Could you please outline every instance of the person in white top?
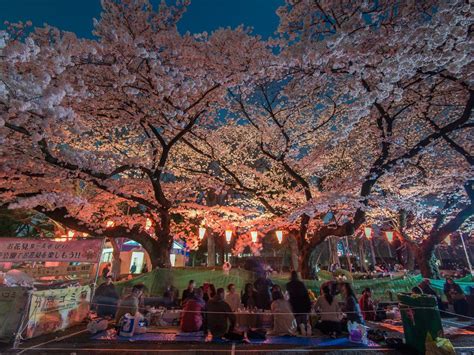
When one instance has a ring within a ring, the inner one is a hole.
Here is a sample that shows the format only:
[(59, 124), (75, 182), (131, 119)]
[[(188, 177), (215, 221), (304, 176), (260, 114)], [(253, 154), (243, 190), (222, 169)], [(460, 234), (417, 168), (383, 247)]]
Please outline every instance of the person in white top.
[(341, 332), (341, 314), (339, 306), (337, 300), (333, 296), (329, 287), (326, 285), (321, 288), (321, 294), (318, 298), (315, 306), (317, 311), (320, 313), (321, 319), (317, 326), (323, 333), (328, 334), (334, 337)]
[(273, 327), (267, 335), (297, 335), (297, 326), (296, 321), (293, 315), (292, 309), (290, 303), (284, 299), (283, 294), (278, 290), (272, 293), (273, 302), (271, 304), (271, 310), (273, 314)]
[(228, 292), (225, 297), (225, 302), (229, 305), (233, 312), (236, 312), (238, 308), (239, 308), (241, 303), (240, 296), (236, 291), (236, 289), (235, 285), (231, 283), (227, 286)]

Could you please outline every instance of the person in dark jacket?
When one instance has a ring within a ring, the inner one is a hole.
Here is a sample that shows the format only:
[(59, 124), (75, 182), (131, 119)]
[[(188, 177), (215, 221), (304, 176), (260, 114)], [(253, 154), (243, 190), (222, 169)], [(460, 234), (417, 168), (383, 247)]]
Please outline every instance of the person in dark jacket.
[(245, 290), (241, 298), (242, 303), (246, 309), (254, 309), (256, 306), (256, 291), (251, 283), (247, 283), (245, 286)]
[(194, 280), (190, 280), (188, 284), (188, 285), (187, 289), (184, 290), (182, 294), (181, 305), (184, 306), (184, 304), (188, 298), (192, 297), (194, 294), (195, 282)]
[(449, 303), (453, 305), (455, 313), (460, 316), (465, 316), (468, 312), (468, 304), (465, 296), (463, 291), (459, 285), (454, 282), (452, 278), (446, 278), (446, 282), (444, 286), (444, 292), (447, 298)]
[(426, 278), (417, 286), (422, 290), (423, 294), (431, 295), (435, 297), (436, 297), (437, 302), (439, 310), (444, 310), (444, 306), (442, 301), (441, 298), (432, 287), (429, 279)]
[(256, 306), (260, 309), (266, 310), (270, 310), (271, 302), (272, 301), (271, 296), (271, 290), (273, 283), (268, 277), (268, 271), (265, 271), (263, 275), (257, 279), (254, 283), (255, 288), (257, 292), (256, 300), (257, 302)]
[(214, 338), (223, 338), (221, 337), (231, 338), (230, 332), (231, 334), (236, 324), (236, 318), (229, 305), (224, 301), (225, 295), (225, 290), (222, 288), (218, 288), (215, 297), (210, 300), (207, 304), (207, 328), (210, 332)]
[(298, 275), (296, 271), (291, 271), (291, 277), (290, 281), (286, 285), (286, 289), (289, 295), (289, 301), (291, 305), (298, 327), (301, 328), (301, 324), (305, 328), (308, 321), (309, 314), (311, 311), (311, 301), (309, 297), (308, 291), (306, 287), (303, 282), (299, 280)]
[(346, 321), (356, 322), (364, 325), (365, 323), (363, 319), (359, 304), (357, 300), (356, 296), (350, 284), (346, 282), (342, 284), (342, 288), (341, 289), (344, 300), (343, 312), (346, 313)]
[(96, 306), (97, 315), (100, 317), (114, 317), (116, 312), (117, 305), (119, 298), (119, 296), (112, 281), (111, 275), (108, 275), (105, 282), (103, 283), (96, 289), (93, 302)]

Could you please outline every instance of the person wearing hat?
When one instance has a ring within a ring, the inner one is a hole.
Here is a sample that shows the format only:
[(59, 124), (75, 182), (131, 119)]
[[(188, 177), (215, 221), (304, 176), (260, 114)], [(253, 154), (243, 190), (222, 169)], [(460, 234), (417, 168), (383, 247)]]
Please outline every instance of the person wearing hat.
[(114, 317), (119, 297), (119, 296), (112, 281), (112, 277), (110, 274), (106, 276), (106, 281), (103, 283), (96, 289), (94, 297), (93, 304), (99, 317)]

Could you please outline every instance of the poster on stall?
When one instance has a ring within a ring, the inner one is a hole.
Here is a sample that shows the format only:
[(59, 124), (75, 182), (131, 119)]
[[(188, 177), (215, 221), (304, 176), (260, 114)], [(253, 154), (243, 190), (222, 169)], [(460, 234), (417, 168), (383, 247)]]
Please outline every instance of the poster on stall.
[(14, 338), (19, 327), (22, 317), (27, 310), (28, 302), (28, 289), (23, 287), (0, 287), (0, 342), (7, 343), (11, 342)]
[(27, 338), (30, 338), (67, 328), (83, 321), (88, 314), (90, 305), (91, 291), (90, 286), (79, 286), (60, 289), (53, 289), (33, 292), (32, 296), (26, 333)]
[(46, 239), (5, 238), (0, 238), (0, 262), (13, 262), (36, 261), (48, 261), (85, 262), (96, 263), (102, 251), (102, 239), (91, 239), (73, 240), (66, 242), (57, 241)]
[(49, 267), (42, 267), (26, 268), (22, 269), (23, 272), (32, 277), (36, 279), (37, 278), (55, 276), (70, 276), (74, 275), (79, 276), (90, 276), (94, 268), (94, 264), (84, 264), (82, 265), (68, 265)]

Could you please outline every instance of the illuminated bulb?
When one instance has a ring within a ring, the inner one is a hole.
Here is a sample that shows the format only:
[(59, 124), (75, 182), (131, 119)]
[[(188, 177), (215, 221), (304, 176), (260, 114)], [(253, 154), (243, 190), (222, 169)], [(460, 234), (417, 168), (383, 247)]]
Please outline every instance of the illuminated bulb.
[(391, 243), (392, 243), (393, 239), (393, 233), (394, 235), (393, 231), (387, 231), (385, 232), (388, 242)]
[(74, 231), (69, 230), (67, 233), (68, 238), (71, 239), (74, 237)]
[(107, 220), (106, 226), (107, 228), (112, 227), (114, 226), (114, 222), (110, 220), (108, 222)]
[(366, 238), (369, 239), (371, 238), (372, 230), (372, 228), (370, 227), (365, 227), (364, 230)]
[(200, 227), (199, 230), (199, 239), (202, 240), (204, 238), (206, 230), (204, 227)]
[(145, 230), (149, 230), (152, 226), (152, 222), (151, 219), (148, 218), (146, 219)]
[(251, 234), (252, 242), (255, 243), (257, 242), (258, 232), (256, 231), (251, 231)]
[(226, 240), (229, 245), (232, 237), (232, 231), (230, 230), (226, 230), (225, 233)]
[(281, 244), (282, 243), (283, 233), (282, 231), (278, 230), (277, 232), (276, 230), (276, 234), (279, 244)]

